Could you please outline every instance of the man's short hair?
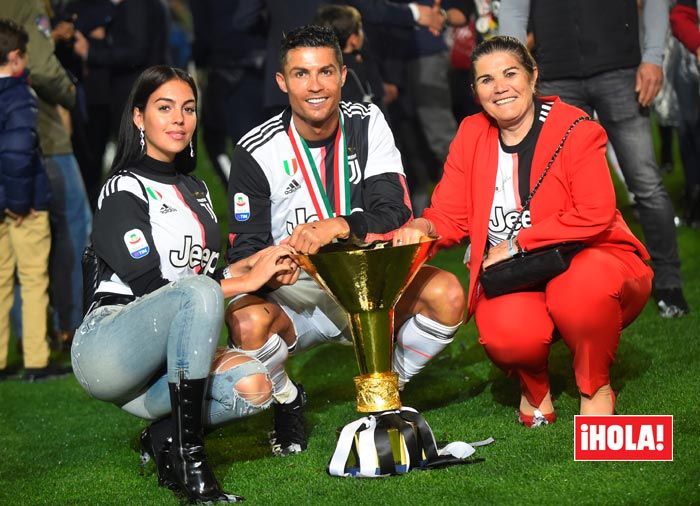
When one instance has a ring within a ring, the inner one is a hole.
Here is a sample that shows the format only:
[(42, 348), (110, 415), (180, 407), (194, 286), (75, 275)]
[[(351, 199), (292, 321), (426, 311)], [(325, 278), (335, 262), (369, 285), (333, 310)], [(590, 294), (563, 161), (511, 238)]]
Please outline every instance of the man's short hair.
[(341, 49), (344, 49), (350, 36), (354, 34), (359, 34), (362, 26), (362, 20), (360, 12), (355, 7), (344, 5), (326, 5), (320, 7), (316, 14), (313, 22), (318, 25), (330, 27), (335, 33), (338, 39)]
[(4, 65), (8, 63), (8, 58), (10, 51), (19, 50), (21, 54), (25, 54), (29, 38), (27, 32), (20, 26), (11, 20), (5, 19), (0, 19), (0, 65)]
[(290, 50), (302, 47), (320, 48), (327, 47), (333, 49), (340, 68), (343, 64), (342, 52), (339, 44), (338, 39), (333, 30), (327, 27), (315, 25), (307, 25), (292, 30), (283, 36), (279, 53), (279, 69), (283, 72), (286, 61), (287, 54)]

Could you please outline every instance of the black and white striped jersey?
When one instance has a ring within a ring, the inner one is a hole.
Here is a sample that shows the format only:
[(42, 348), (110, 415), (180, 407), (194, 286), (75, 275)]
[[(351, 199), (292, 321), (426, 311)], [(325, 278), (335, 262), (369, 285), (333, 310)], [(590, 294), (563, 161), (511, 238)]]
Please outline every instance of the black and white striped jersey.
[(518, 221), (520, 211), (530, 192), (530, 181), (531, 167), (537, 140), (543, 125), (552, 106), (552, 102), (544, 102), (536, 98), (534, 105), (534, 121), (532, 126), (521, 142), (513, 146), (508, 146), (499, 141), (498, 161), (494, 196), (491, 210), (488, 233), (489, 244), (494, 245), (506, 240), (511, 231), (515, 226), (516, 231), (523, 227), (527, 228), (531, 226), (529, 209), (523, 213), (522, 219)]
[[(291, 109), (287, 109), (244, 135), (234, 150), (228, 189), (229, 211), (229, 262), (244, 258), (269, 245), (278, 243), (290, 235), (298, 224), (320, 220), (311, 198), (310, 190), (304, 177), (290, 138)], [(343, 122), (349, 171), (350, 213), (341, 213), (348, 222), (352, 234), (367, 241), (387, 238), (411, 217), (410, 202), (400, 155), (391, 132), (381, 111), (373, 104), (341, 102), (340, 106)], [(320, 174), (321, 183), (329, 196), (333, 196), (337, 183), (333, 172), (335, 133), (326, 141), (306, 142)]]
[(195, 274), (213, 275), (218, 260), (221, 240), (219, 227), (205, 183), (191, 176), (176, 173), (172, 164), (165, 163), (146, 157), (137, 167), (115, 174), (106, 181), (99, 196), (92, 234), (93, 248), (106, 265), (95, 294), (103, 293), (133, 295), (130, 282), (157, 268), (164, 280), (173, 281)]

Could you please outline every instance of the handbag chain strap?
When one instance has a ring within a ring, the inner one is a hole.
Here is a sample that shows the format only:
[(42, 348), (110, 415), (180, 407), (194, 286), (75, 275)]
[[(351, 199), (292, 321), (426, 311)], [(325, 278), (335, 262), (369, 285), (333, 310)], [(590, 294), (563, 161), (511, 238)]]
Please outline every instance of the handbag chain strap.
[(550, 169), (557, 157), (569, 135), (575, 126), (582, 121), (588, 120), (592, 119), (587, 116), (581, 116), (574, 121), (569, 127), (565, 133), (544, 170), (528, 196), (506, 240), (510, 240), (512, 237), (519, 223), (521, 223), (524, 212), (529, 209), (531, 200), (542, 183), (544, 178)]

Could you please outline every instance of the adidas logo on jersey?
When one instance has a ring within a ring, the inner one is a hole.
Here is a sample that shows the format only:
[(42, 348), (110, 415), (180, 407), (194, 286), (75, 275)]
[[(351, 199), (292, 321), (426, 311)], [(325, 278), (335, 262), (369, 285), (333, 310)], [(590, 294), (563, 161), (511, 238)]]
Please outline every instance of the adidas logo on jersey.
[(300, 189), (301, 187), (300, 183), (296, 181), (298, 180), (293, 179), (286, 189), (284, 193), (286, 195), (288, 195)]
[(160, 213), (163, 214), (165, 214), (178, 211), (176, 209), (164, 203), (161, 207), (160, 209)]

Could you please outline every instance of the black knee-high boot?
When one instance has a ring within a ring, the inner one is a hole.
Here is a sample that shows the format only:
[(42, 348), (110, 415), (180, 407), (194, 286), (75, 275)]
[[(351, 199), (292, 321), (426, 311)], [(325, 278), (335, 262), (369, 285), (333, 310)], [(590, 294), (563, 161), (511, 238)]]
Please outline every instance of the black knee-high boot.
[(172, 476), (191, 502), (236, 502), (242, 500), (240, 496), (231, 495), (223, 492), (209, 465), (204, 451), (203, 434), (203, 413), (204, 399), (208, 378), (191, 380), (181, 378), (179, 384), (169, 383), (172, 413), (175, 424), (172, 442), (169, 453), (169, 460), (172, 471)]

